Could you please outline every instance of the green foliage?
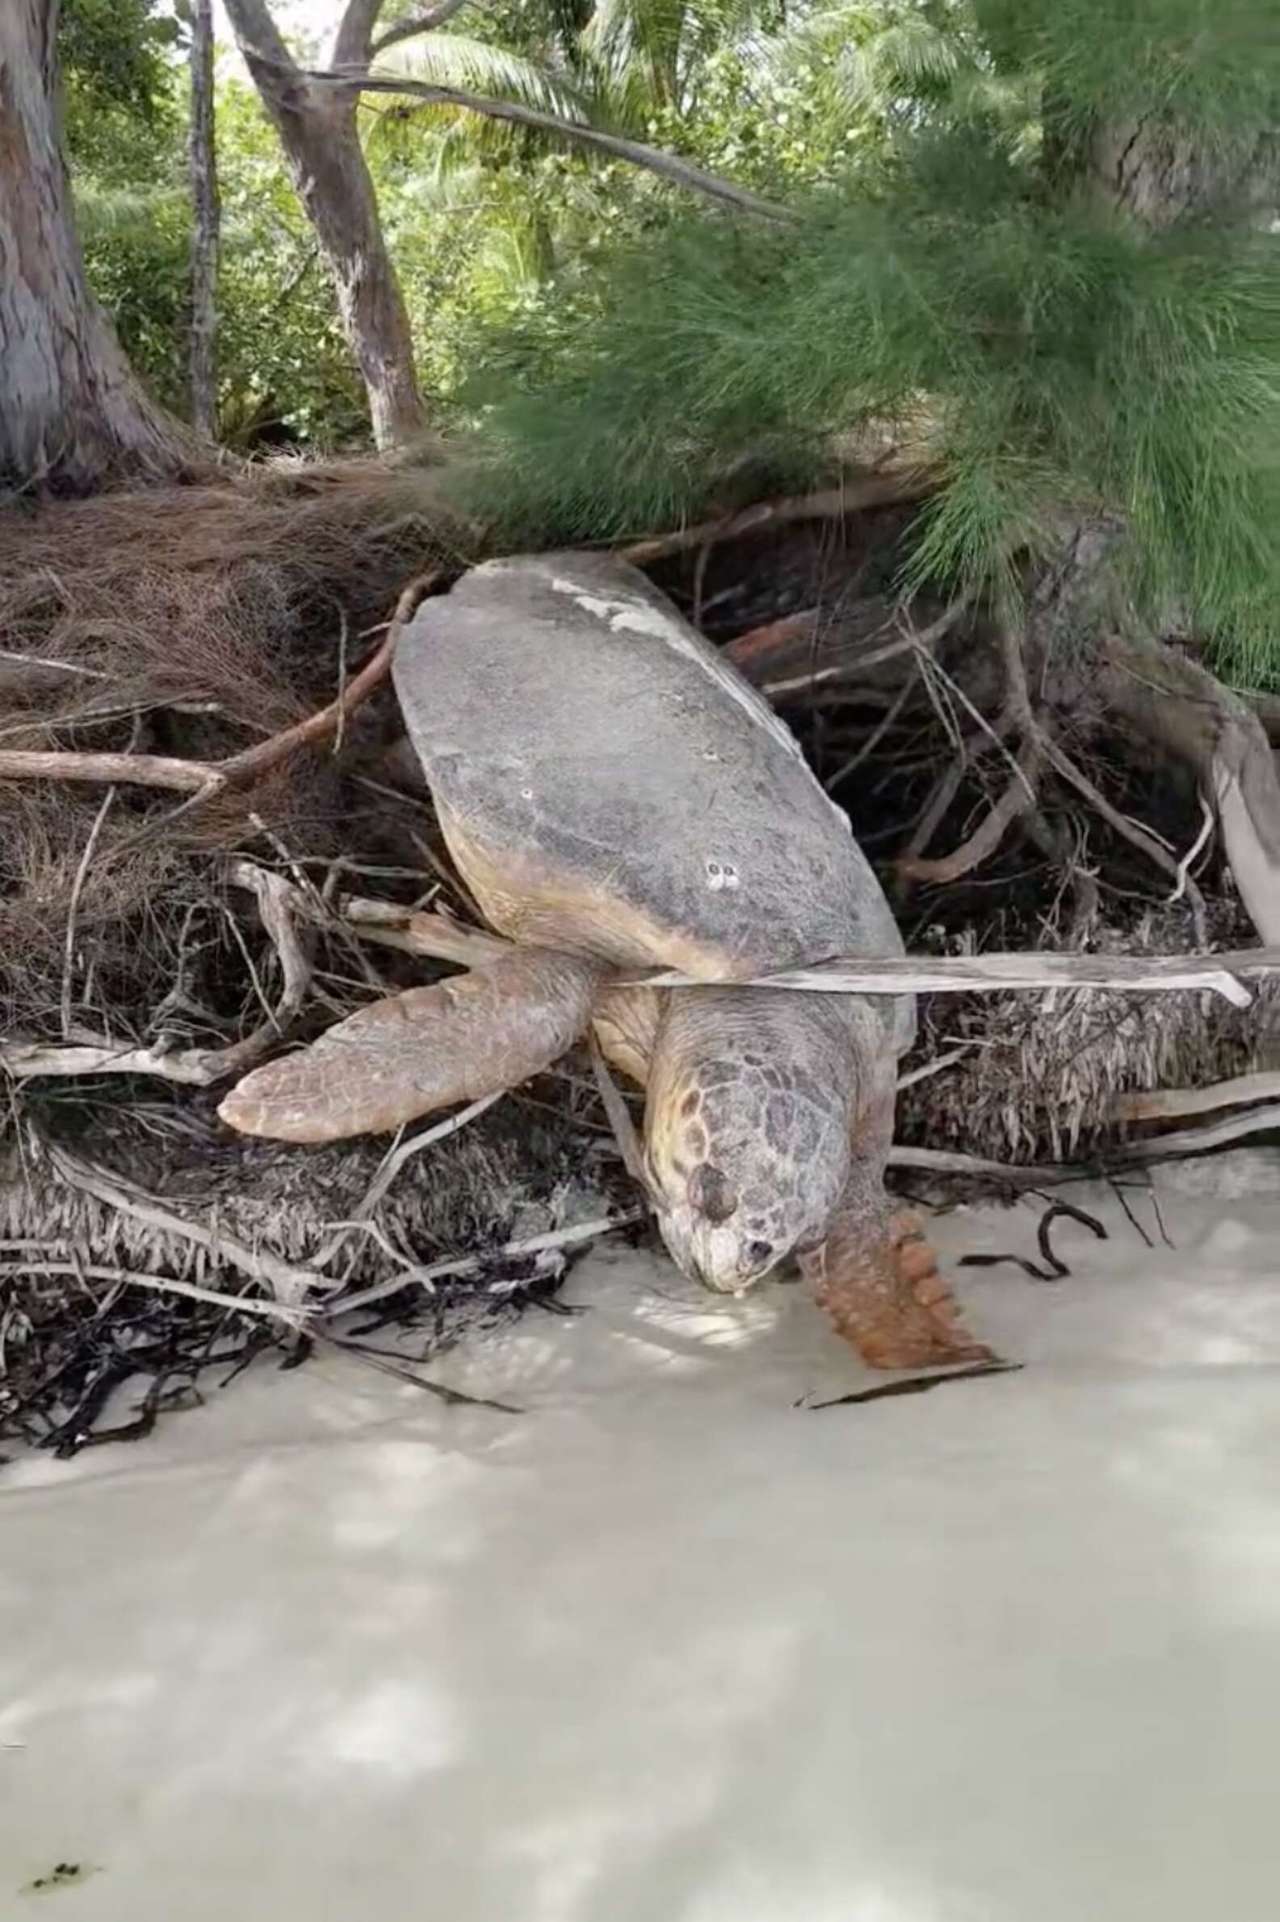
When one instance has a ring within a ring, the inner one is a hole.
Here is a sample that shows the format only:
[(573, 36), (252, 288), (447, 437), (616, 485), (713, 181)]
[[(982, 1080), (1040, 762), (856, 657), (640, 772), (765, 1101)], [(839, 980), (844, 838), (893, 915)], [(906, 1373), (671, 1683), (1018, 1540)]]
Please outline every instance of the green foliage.
[(1059, 110), (1074, 121), (1164, 112), (1203, 132), (1230, 136), (1241, 126), (1269, 126), (1280, 103), (1280, 37), (1274, 0), (974, 0), (979, 27), (996, 60), (1008, 71), (1035, 70), (1047, 78)]
[(1275, 538), (1280, 421), (1280, 259), (1271, 240), (1179, 234), (1153, 241), (1074, 206), (1047, 205), (1032, 175), (969, 134), (919, 146), (880, 193), (817, 201), (794, 230), (747, 229), (707, 215), (607, 263), (608, 293), (598, 311), (576, 316), (571, 302), (558, 329), (527, 329), (509, 339), (499, 379), (472, 389), (482, 423), (480, 460), (468, 477), (469, 495), (527, 540), (614, 537), (705, 510), (709, 491), (747, 455), (791, 479), (820, 471), (833, 437), (884, 421), (918, 426), (923, 413), (944, 481), (923, 525), (904, 585), (939, 576), (1011, 597), (1020, 554), (1045, 552), (1064, 511), (1122, 510), (1130, 527), (1128, 559), (1134, 591), (1156, 605), (1176, 595), (1255, 668), (1267, 601), (1280, 589)]
[(324, 449), (368, 440), (367, 402), (338, 322), (333, 290), (314, 236), (281, 163), (279, 144), (250, 85), (232, 80), (220, 85), (217, 103), (222, 230), (219, 300), (220, 416), (225, 436), (233, 442), (270, 428)]
[(58, 46), (64, 84), (68, 146), (73, 160), (93, 170), (100, 179), (126, 183), (152, 145), (162, 125), (173, 121), (170, 55), (182, 36), (182, 24), (175, 11), (160, 0), (63, 0), (59, 20)]
[[(616, 127), (797, 206), (795, 228), (767, 228), (698, 209), (649, 174), (465, 112), (376, 98), (364, 121), (384, 225), (413, 320), (423, 382), (440, 415), (475, 427), (475, 457), (458, 484), (520, 540), (602, 538), (703, 512), (744, 460), (783, 487), (826, 473), (834, 439), (874, 422), (926, 434), (944, 481), (922, 521), (903, 585), (944, 575), (1010, 598), (1025, 554), (1045, 553), (1064, 514), (1115, 508), (1126, 519), (1128, 584), (1151, 609), (1179, 600), (1219, 637), (1237, 672), (1280, 676), (1267, 618), (1280, 586), (1273, 529), (1280, 524), (1280, 268), (1273, 239), (1243, 230), (1141, 236), (1060, 189), (1041, 157), (1042, 121), (1051, 124), (1054, 162), (1099, 116), (1174, 115), (1210, 148), (1274, 125), (1280, 93), (1280, 36), (1259, 0), (790, 0), (490, 0), (434, 35), (387, 54), (408, 73)], [(185, 397), (188, 217), (183, 180), (185, 85), (162, 0), (66, 0), (64, 27), (76, 182), (90, 271), (141, 370), (172, 406)], [(253, 90), (224, 78), (218, 102), (224, 221), (220, 343), (223, 417), (234, 441), (275, 420), (312, 445), (348, 445), (367, 436), (366, 411), (321, 260)]]

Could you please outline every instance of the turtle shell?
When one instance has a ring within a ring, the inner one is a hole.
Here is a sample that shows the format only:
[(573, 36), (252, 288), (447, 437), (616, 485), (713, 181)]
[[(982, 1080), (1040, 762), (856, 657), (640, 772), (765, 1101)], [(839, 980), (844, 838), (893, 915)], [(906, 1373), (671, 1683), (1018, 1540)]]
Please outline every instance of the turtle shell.
[(845, 953), (900, 955), (903, 946), (888, 903), (844, 816), (828, 799), (778, 715), (638, 571), (612, 557), (579, 552), (493, 560), (466, 574), (450, 594), (425, 602), (400, 639), (393, 677), (410, 736), (428, 779), (449, 848), (492, 925), (518, 940), (566, 948), (624, 966), (668, 965), (707, 979), (730, 980)]

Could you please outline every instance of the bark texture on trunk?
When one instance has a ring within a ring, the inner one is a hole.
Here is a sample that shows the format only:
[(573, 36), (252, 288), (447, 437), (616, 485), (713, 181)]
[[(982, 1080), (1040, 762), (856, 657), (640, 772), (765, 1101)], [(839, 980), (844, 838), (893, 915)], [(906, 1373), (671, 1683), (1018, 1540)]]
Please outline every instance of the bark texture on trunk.
[(89, 490), (116, 473), (172, 474), (193, 464), (194, 452), (179, 426), (145, 397), (88, 286), (75, 230), (61, 139), (55, 44), (58, 0), (4, 0), (0, 7), (0, 484)]
[(214, 50), (212, 0), (194, 0), (190, 57), (191, 91), (191, 118), (189, 158), (193, 219), (191, 294), (190, 379), (192, 420), (197, 431), (211, 440), (217, 438), (216, 344), (217, 322), (217, 286), (220, 213), (216, 154), (214, 94)]
[[(290, 176), (318, 239), (336, 289), (343, 329), (367, 390), (375, 440), (381, 449), (412, 438), (424, 428), (424, 412), (417, 382), (408, 314), (381, 226), (375, 191), (359, 138), (357, 120), (358, 94), (311, 86), (296, 66), (273, 22), (265, 0), (226, 0), (227, 12), (265, 108), (280, 137)], [(340, 65), (363, 65), (368, 59), (368, 38), (379, 8), (368, 0), (353, 0), (339, 30)]]
[(1096, 186), (1111, 203), (1148, 227), (1162, 230), (1185, 218), (1257, 218), (1273, 212), (1280, 203), (1280, 145), (1270, 132), (1210, 145), (1203, 135), (1191, 132), (1165, 116), (1154, 114), (1128, 121), (1098, 123), (1089, 146), (1088, 166)]

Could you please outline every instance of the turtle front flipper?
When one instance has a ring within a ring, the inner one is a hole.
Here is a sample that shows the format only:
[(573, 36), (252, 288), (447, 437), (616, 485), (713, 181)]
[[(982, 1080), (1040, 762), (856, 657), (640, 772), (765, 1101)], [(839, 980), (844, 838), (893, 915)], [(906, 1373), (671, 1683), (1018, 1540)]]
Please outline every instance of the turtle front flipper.
[(850, 1342), (869, 1366), (885, 1369), (932, 1367), (995, 1359), (993, 1351), (968, 1333), (950, 1290), (942, 1278), (918, 1217), (909, 1210), (868, 1209), (852, 1196), (832, 1223), (826, 1240), (817, 1251), (801, 1257), (801, 1266), (839, 1333)]
[(311, 1046), (268, 1062), (237, 1084), (218, 1108), (221, 1118), (242, 1133), (298, 1143), (319, 1144), (366, 1133), (389, 1132), (433, 1110), (513, 1088), (559, 1059), (586, 1030), (596, 993), (608, 972), (601, 964), (553, 949), (519, 948), (482, 969), (379, 1000), (333, 1026)]
[(856, 1029), (857, 1089), (850, 1143), (851, 1159), (845, 1189), (820, 1246), (800, 1257), (801, 1268), (840, 1334), (854, 1346), (868, 1366), (886, 1369), (934, 1367), (996, 1359), (991, 1350), (968, 1332), (915, 1212), (895, 1208), (885, 1191), (884, 1178), (893, 1136), (896, 1101), (896, 1059), (865, 1025)]

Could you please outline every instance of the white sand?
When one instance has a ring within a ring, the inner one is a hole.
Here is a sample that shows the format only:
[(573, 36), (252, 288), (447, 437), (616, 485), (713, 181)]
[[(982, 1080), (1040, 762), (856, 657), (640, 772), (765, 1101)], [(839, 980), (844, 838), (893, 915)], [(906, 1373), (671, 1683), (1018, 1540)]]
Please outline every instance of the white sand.
[[(1019, 1374), (815, 1414), (792, 1404), (866, 1380), (796, 1287), (740, 1304), (690, 1299), (671, 1270), (635, 1256), (598, 1257), (575, 1273), (567, 1292), (592, 1311), (570, 1322), (534, 1312), (501, 1344), (436, 1367), (438, 1377), (522, 1402), (523, 1418), (445, 1408), (336, 1357), (291, 1375), (251, 1373), (203, 1412), (167, 1421), (154, 1441), (0, 1472), (0, 1919), (47, 1912), (77, 1922), (958, 1922), (1274, 1922), (1280, 1907), (1280, 1196), (1218, 1202), (1165, 1195), (1176, 1252), (1146, 1251), (1110, 1201), (1106, 1246), (1069, 1224), (1058, 1239), (1074, 1279), (1046, 1289), (1005, 1268), (963, 1284), (975, 1324), (1028, 1366)], [(1034, 1210), (943, 1223), (944, 1246), (1034, 1251)], [(40, 1896), (22, 1891), (61, 1860), (82, 1865), (80, 1881)]]

